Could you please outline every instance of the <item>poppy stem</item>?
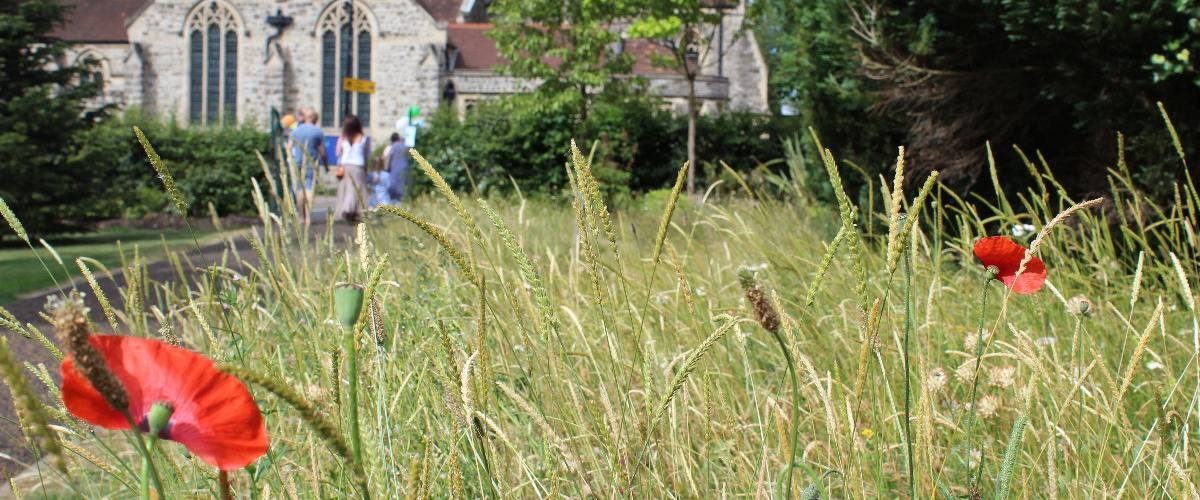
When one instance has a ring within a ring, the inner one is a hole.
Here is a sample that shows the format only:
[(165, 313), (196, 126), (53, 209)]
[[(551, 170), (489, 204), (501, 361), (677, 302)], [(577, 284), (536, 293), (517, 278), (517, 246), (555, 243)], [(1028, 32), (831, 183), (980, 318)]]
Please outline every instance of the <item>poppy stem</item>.
[(143, 500), (149, 498), (149, 486), (147, 482), (147, 478), (152, 482), (159, 498), (166, 498), (164, 489), (151, 458), (151, 450), (152, 442), (149, 446), (146, 441), (142, 436), (137, 423), (132, 417), (126, 409), (123, 413), (130, 427), (139, 451), (143, 458), (143, 464), (141, 476), (141, 492)]
[(914, 327), (914, 318), (912, 288), (912, 253), (911, 242), (905, 244), (903, 249), (904, 279), (904, 303), (905, 317), (903, 347), (904, 385), (904, 427), (908, 474), (910, 485), (910, 498), (918, 498), (916, 493), (917, 487), (916, 482), (911, 427), (911, 380), (910, 357), (910, 340)]
[(358, 360), (355, 335), (356, 327), (347, 327), (344, 342), (344, 348), (346, 352), (346, 368), (348, 379), (348, 392), (350, 439), (351, 449), (354, 459), (358, 464), (362, 464), (361, 438), (359, 425), (358, 412)]
[(152, 477), (161, 498), (162, 491), (158, 481), (157, 475), (154, 471), (150, 453), (154, 446), (156, 441), (156, 437), (152, 436), (147, 439), (147, 443), (144, 445), (146, 451), (143, 455), (142, 460), (142, 468), (140, 482), (140, 499), (145, 500), (150, 500), (150, 480)]
[(975, 362), (973, 367), (974, 373), (970, 395), (970, 401), (966, 416), (966, 446), (968, 481), (973, 486), (975, 475), (971, 473), (972, 466), (971, 462), (972, 452), (971, 447), (978, 382), (981, 362), (985, 347), (984, 333), (988, 286), (998, 273), (994, 266), (988, 268), (982, 285), (978, 313), (978, 335), (975, 348)]

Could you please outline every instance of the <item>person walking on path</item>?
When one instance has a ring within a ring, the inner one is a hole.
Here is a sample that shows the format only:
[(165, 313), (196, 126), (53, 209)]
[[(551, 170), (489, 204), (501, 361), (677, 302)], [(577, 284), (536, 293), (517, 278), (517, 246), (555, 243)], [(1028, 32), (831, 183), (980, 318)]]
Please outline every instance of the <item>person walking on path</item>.
[(292, 155), (296, 166), (302, 174), (303, 181), (296, 189), (296, 203), (306, 224), (310, 223), (310, 215), (313, 198), (317, 167), (326, 165), (326, 155), (323, 140), (323, 133), (320, 127), (316, 125), (318, 121), (318, 115), (312, 108), (303, 108), (300, 113), (300, 122), (291, 133), (290, 138), (293, 145)]
[(343, 120), (341, 136), (338, 141), (336, 153), (338, 158), (340, 178), (338, 186), (335, 213), (338, 217), (348, 222), (356, 222), (369, 198), (366, 171), (367, 160), (371, 151), (369, 139), (365, 136), (361, 122), (357, 116), (350, 114)]
[(387, 189), (388, 194), (392, 201), (397, 204), (401, 203), (407, 186), (409, 169), (409, 152), (403, 136), (394, 132), (391, 137), (391, 143), (384, 152), (385, 166), (390, 175), (390, 182)]

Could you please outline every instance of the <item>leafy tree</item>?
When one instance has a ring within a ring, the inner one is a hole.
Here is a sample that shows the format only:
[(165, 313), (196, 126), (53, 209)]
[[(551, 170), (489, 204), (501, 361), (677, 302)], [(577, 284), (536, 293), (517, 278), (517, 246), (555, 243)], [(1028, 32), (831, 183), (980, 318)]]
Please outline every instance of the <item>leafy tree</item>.
[(628, 35), (633, 38), (644, 38), (653, 41), (667, 51), (667, 55), (653, 54), (653, 63), (671, 69), (686, 78), (688, 93), (687, 98), (688, 120), (687, 160), (690, 167), (687, 174), (687, 193), (695, 195), (696, 147), (696, 127), (699, 111), (699, 104), (696, 98), (695, 82), (705, 64), (719, 47), (714, 47), (714, 39), (718, 29), (719, 13), (710, 2), (702, 0), (640, 0), (638, 16), (629, 27)]
[(629, 4), (624, 1), (586, 0), (499, 0), (489, 6), (489, 14), (495, 27), (486, 33), (496, 41), (498, 52), (507, 60), (500, 70), (512, 76), (542, 81), (538, 92), (554, 95), (569, 93), (576, 95), (580, 121), (586, 121), (594, 90), (611, 93), (622, 91), (622, 80), (615, 77), (630, 74), (633, 63), (632, 57), (616, 50), (620, 42), (620, 32), (613, 26), (630, 13)]
[[(904, 140), (901, 124), (874, 109), (880, 84), (867, 78), (861, 63), (860, 46), (864, 41), (849, 27), (854, 25), (855, 13), (844, 0), (811, 0), (804, 2), (789, 0), (756, 0), (751, 6), (748, 20), (758, 39), (769, 67), (770, 98), (775, 109), (787, 108), (803, 126), (813, 126), (825, 147), (837, 152), (839, 158), (854, 162), (873, 178), (884, 171), (895, 158), (891, 148)], [(853, 173), (845, 177), (846, 186), (855, 191), (867, 188), (864, 176)], [(815, 170), (809, 177), (818, 181), (826, 178), (814, 151), (808, 166)], [(832, 193), (825, 182), (815, 182), (810, 188), (825, 195), (832, 201)], [(796, 135), (812, 150), (811, 136), (797, 128)]]
[(909, 164), (920, 170), (940, 169), (943, 180), (964, 191), (978, 186), (986, 171), (985, 142), (990, 140), (999, 158), (1001, 181), (1013, 189), (1032, 180), (1009, 145), (1042, 152), (1069, 189), (1080, 194), (1108, 190), (1103, 173), (1116, 162), (1116, 132), (1125, 132), (1129, 163), (1141, 184), (1162, 196), (1171, 192), (1170, 182), (1183, 177), (1154, 103), (1161, 100), (1173, 116), (1187, 150), (1194, 155), (1200, 115), (1200, 73), (1192, 54), (1200, 49), (1200, 7), (1193, 1), (1155, 0), (1061, 0), (981, 0), (970, 3), (931, 0), (815, 0), (803, 3), (786, 0), (755, 1), (756, 26), (771, 64), (773, 98), (794, 104), (806, 120), (824, 131), (826, 141), (855, 140), (856, 146), (834, 145), (876, 166), (886, 161), (861, 148), (888, 151), (886, 145), (900, 143), (909, 146)]
[(19, 214), (31, 231), (42, 232), (75, 224), (88, 217), (87, 204), (79, 202), (97, 192), (104, 183), (103, 165), (79, 167), (70, 163), (73, 140), (80, 131), (88, 130), (105, 109), (88, 110), (85, 102), (99, 93), (101, 84), (88, 76), (95, 69), (90, 61), (74, 66), (61, 65), (67, 47), (64, 42), (51, 39), (47, 34), (62, 21), (65, 11), (63, 6), (52, 0), (0, 0), (0, 179), (0, 194)]

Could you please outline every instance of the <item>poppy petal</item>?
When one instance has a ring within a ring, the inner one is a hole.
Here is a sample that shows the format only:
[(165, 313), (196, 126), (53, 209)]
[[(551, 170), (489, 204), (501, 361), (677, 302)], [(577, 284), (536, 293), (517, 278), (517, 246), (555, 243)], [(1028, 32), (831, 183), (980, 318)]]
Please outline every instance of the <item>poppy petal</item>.
[(1047, 273), (1044, 263), (1038, 257), (1031, 257), (1024, 270), (1018, 277), (1017, 272), (1026, 253), (1025, 248), (1006, 237), (1000, 236), (983, 237), (974, 244), (974, 253), (977, 259), (986, 267), (994, 266), (998, 270), (996, 278), (1018, 294), (1031, 294), (1037, 292), (1043, 286)]
[(144, 415), (155, 402), (168, 402), (175, 408), (163, 437), (180, 443), (201, 459), (223, 470), (231, 470), (243, 467), (264, 454), (269, 446), (261, 415), (252, 397), (240, 380), (217, 369), (211, 360), (199, 354), (155, 340), (115, 335), (95, 335), (89, 340), (107, 361), (111, 370), (126, 388), (130, 398), (130, 410), (136, 419)]
[(1027, 264), (1025, 270), (1019, 275), (1012, 274), (1000, 277), (1001, 281), (1016, 293), (1021, 294), (1031, 294), (1040, 290), (1044, 283), (1047, 273), (1044, 263), (1035, 256)]
[(976, 257), (985, 267), (994, 266), (999, 269), (999, 275), (1014, 274), (1024, 256), (1025, 249), (1006, 237), (1000, 236), (991, 236), (979, 239), (974, 246), (974, 253)]
[(62, 383), (60, 392), (62, 400), (67, 410), (76, 417), (90, 424), (109, 429), (122, 430), (131, 428), (128, 421), (119, 411), (112, 408), (91, 384), (74, 367), (73, 357), (68, 356), (62, 362), (60, 368)]

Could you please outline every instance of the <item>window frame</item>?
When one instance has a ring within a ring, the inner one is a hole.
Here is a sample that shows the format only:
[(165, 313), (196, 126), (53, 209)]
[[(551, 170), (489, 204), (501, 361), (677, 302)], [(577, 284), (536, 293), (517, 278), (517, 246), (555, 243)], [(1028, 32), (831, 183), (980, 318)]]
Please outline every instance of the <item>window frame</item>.
[[(318, 17), (313, 36), (319, 40), (321, 73), (318, 100), (321, 104), (321, 126), (325, 128), (337, 128), (341, 118), (348, 112), (342, 108), (347, 96), (340, 83), (347, 73), (346, 66), (351, 68), (350, 75), (356, 78), (370, 78), (375, 66), (375, 48), (378, 32), (370, 9), (360, 2), (353, 2), (353, 30), (349, 24), (350, 16), (346, 10), (344, 1), (335, 1), (330, 3)], [(358, 115), (367, 128), (371, 125), (374, 103), (374, 94), (356, 94), (349, 98), (349, 112)], [(329, 45), (332, 41), (332, 53)]]
[(238, 122), (240, 109), (239, 74), (242, 48), (242, 21), (236, 10), (223, 0), (204, 0), (194, 5), (186, 18), (181, 34), (184, 39), (184, 52), (187, 63), (185, 93), (182, 105), (189, 123), (200, 125), (215, 125)]

